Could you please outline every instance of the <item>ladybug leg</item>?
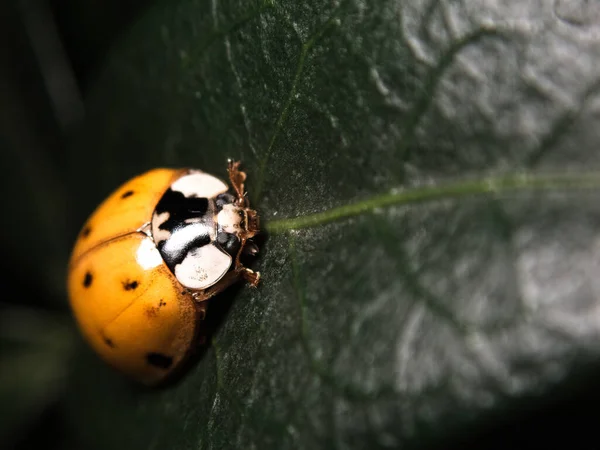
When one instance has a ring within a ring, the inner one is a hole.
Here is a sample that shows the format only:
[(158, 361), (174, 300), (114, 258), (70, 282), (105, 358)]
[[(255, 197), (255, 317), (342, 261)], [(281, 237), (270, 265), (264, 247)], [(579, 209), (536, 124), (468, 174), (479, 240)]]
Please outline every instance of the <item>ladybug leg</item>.
[(207, 300), (236, 282), (239, 278), (239, 272), (236, 270), (229, 272), (218, 282), (214, 285), (206, 289), (198, 291), (193, 291), (192, 296), (196, 302), (203, 302)]
[[(195, 304), (198, 316), (199, 321), (204, 321), (206, 317), (206, 313), (208, 304), (205, 302), (196, 302)], [(197, 338), (197, 343), (200, 345), (205, 345), (207, 341), (207, 336), (204, 334), (199, 334)]]
[(254, 287), (258, 285), (260, 278), (260, 273), (245, 267), (236, 261), (236, 265), (233, 271), (228, 272), (218, 283), (206, 289), (199, 291), (192, 291), (191, 294), (195, 301), (201, 304), (212, 297), (233, 284), (241, 277), (248, 282)]
[(239, 259), (242, 252), (240, 251), (236, 259), (235, 264), (235, 272), (238, 274), (252, 286), (257, 287), (259, 283), (261, 277), (260, 272), (256, 272), (242, 265)]
[(233, 161), (232, 159), (228, 159), (228, 173), (231, 184), (236, 193), (238, 206), (247, 206), (247, 200), (245, 196), (244, 187), (244, 183), (246, 179), (246, 173), (238, 169), (242, 163), (239, 161)]
[(201, 321), (205, 320), (206, 316), (207, 307), (207, 303), (203, 302), (202, 302), (194, 304), (196, 305), (196, 310), (198, 315), (198, 319)]
[(248, 246), (248, 250), (247, 254), (255, 255), (258, 251), (258, 247), (253, 243), (246, 238), (241, 238), (241, 247), (236, 257), (235, 262), (235, 272), (237, 273), (254, 287), (258, 287), (257, 286), (260, 280), (260, 273), (252, 270), (244, 266), (243, 265), (240, 260), (242, 253), (246, 253), (245, 250)]
[(248, 268), (244, 267), (243, 266), (240, 273), (243, 278), (253, 287), (257, 287), (259, 283), (261, 277), (260, 272), (256, 272)]

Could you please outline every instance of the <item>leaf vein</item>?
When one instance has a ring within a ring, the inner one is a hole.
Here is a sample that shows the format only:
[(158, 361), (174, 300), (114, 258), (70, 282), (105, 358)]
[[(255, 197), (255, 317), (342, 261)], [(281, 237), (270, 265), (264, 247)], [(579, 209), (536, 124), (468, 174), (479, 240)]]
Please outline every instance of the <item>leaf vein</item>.
[[(272, 1), (264, 0), (257, 8), (251, 11), (240, 19), (222, 30), (216, 29), (203, 43), (190, 57), (193, 61), (197, 63), (208, 49), (216, 42), (220, 39), (225, 37), (240, 29), (250, 21), (260, 16), (264, 11), (273, 7)], [(217, 17), (212, 17), (216, 27), (218, 26)], [(213, 2), (215, 9), (217, 4)]]
[(294, 77), (284, 105), (277, 119), (274, 131), (270, 139), (267, 147), (260, 162), (258, 171), (254, 202), (256, 203), (261, 197), (264, 186), (267, 166), (277, 140), (289, 115), (290, 109), (298, 91), (298, 86), (305, 67), (306, 58), (314, 46), (330, 27), (338, 22), (337, 16), (332, 15), (325, 23), (308, 41), (302, 44), (300, 53), (298, 60)]
[(295, 236), (290, 233), (289, 240), (289, 251), (292, 268), (294, 289), (295, 289), (300, 311), (300, 337), (303, 351), (309, 363), (308, 366), (312, 373), (316, 375), (323, 383), (331, 388), (334, 393), (341, 396), (350, 401), (362, 403), (368, 403), (399, 394), (393, 387), (386, 386), (374, 391), (366, 391), (348, 382), (339, 379), (323, 364), (321, 360), (314, 355), (310, 345), (310, 331), (308, 323), (306, 301), (306, 295), (302, 282), (300, 268), (297, 258)]
[(467, 197), (497, 195), (504, 193), (526, 191), (580, 190), (585, 189), (600, 189), (600, 172), (582, 172), (547, 174), (540, 175), (524, 172), (523, 173), (495, 176), (479, 179), (414, 187), (377, 195), (366, 199), (320, 212), (297, 217), (268, 221), (264, 228), (271, 233), (280, 233), (292, 230), (310, 228), (372, 212), (378, 208), (430, 202)]
[(433, 69), (429, 71), (425, 79), (421, 93), (411, 111), (402, 129), (403, 141), (399, 149), (400, 158), (404, 161), (408, 160), (410, 156), (410, 150), (418, 124), (427, 111), (435, 98), (435, 90), (443, 75), (453, 62), (460, 51), (468, 46), (478, 42), (485, 37), (500, 36), (499, 32), (493, 29), (481, 28), (467, 35), (452, 45)]

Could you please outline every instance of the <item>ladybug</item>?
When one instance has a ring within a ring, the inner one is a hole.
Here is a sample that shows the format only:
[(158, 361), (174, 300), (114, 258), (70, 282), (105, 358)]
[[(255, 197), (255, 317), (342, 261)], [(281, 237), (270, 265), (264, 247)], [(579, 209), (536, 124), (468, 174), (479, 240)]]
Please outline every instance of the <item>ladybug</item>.
[(244, 190), (245, 173), (239, 170), (240, 163), (228, 160), (228, 174), (233, 191), (220, 179), (197, 169), (154, 169), (129, 180), (110, 195), (91, 215), (80, 232), (70, 258), (68, 274), (68, 293), (73, 313), (84, 337), (106, 362), (130, 377), (147, 385), (159, 385), (180, 368), (198, 342), (209, 299), (238, 280), (244, 279), (256, 287), (261, 275), (242, 265), (240, 257), (245, 254), (254, 255), (259, 251), (252, 239), (259, 231), (259, 219), (256, 211), (250, 208)]

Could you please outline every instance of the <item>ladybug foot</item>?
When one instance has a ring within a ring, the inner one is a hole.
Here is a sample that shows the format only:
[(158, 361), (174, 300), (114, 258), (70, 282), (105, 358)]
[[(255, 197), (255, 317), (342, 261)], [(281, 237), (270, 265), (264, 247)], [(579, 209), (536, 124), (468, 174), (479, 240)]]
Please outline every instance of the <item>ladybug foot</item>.
[(241, 274), (241, 275), (251, 286), (256, 287), (258, 286), (261, 276), (259, 272), (252, 271), (252, 270), (247, 268), (243, 268)]

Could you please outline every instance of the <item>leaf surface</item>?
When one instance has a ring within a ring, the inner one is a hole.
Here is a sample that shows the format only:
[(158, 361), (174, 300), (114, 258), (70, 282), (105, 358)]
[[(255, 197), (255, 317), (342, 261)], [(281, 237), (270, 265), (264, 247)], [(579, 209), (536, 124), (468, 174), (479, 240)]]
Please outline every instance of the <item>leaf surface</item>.
[(248, 174), (247, 190), (269, 233), (256, 267), (264, 274), (261, 288), (239, 287), (213, 300), (210, 312), (223, 318), (207, 353), (175, 387), (154, 393), (134, 388), (104, 366), (84, 346), (73, 372), (70, 410), (83, 443), (100, 448), (419, 448), (444, 441), (489, 418), (534, 399), (547, 398), (599, 356), (599, 259), (598, 150), (598, 67), (600, 63), (599, 11), (594, 4), (570, 1), (546, 2), (429, 1), (253, 2), (179, 0), (154, 7), (112, 53), (88, 100), (88, 124), (71, 155), (73, 191), (80, 209), (72, 233), (101, 199), (126, 178), (156, 166), (194, 166), (224, 177), (226, 157), (241, 159)]

